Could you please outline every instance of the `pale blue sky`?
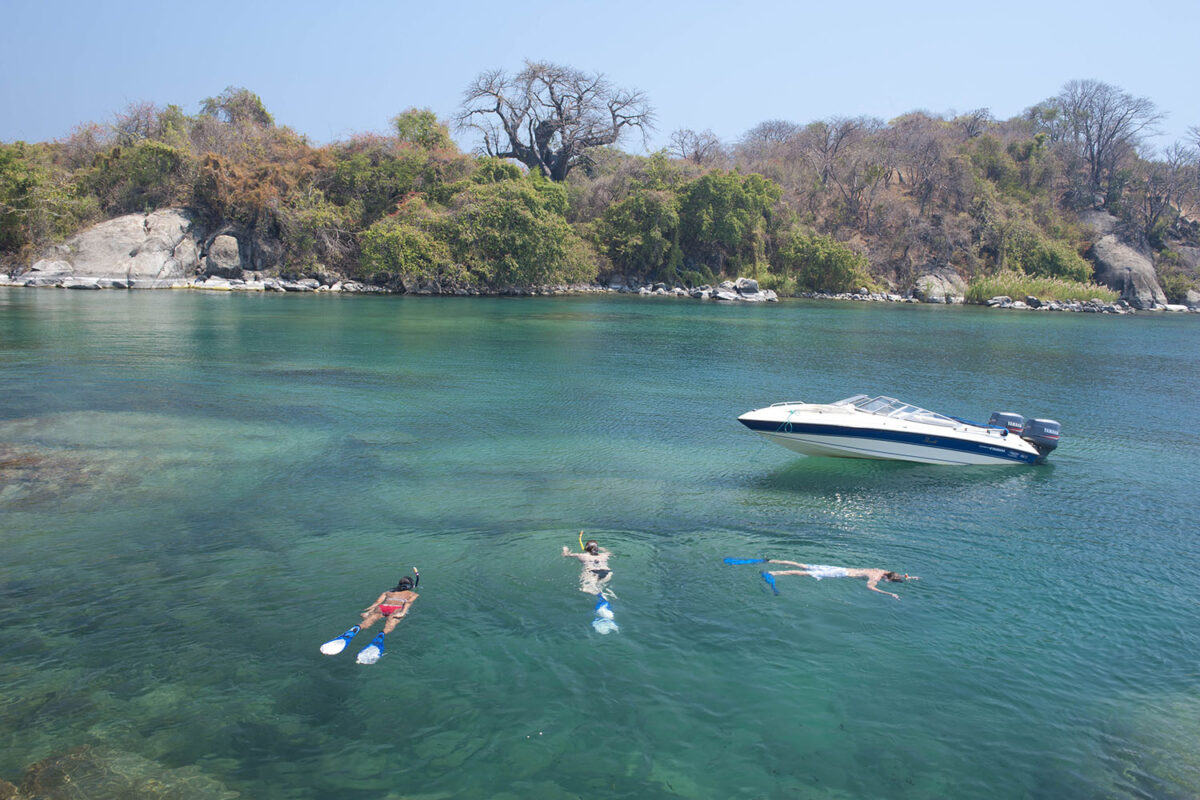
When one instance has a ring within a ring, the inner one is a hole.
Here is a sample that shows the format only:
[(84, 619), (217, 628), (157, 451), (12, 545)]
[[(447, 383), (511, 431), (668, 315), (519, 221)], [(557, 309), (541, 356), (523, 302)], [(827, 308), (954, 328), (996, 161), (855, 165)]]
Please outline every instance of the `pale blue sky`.
[[(491, 2), (172, 2), (33, 2), (0, 0), (0, 141), (62, 138), (80, 121), (106, 121), (131, 102), (177, 103), (193, 114), (202, 100), (234, 84), (258, 93), (278, 122), (292, 127), (319, 144), (361, 132), (387, 130), (389, 119), (406, 107), (427, 107), (446, 120), (457, 110), (464, 87), (485, 68), (519, 69), (524, 59), (548, 60), (606, 74), (616, 85), (644, 90), (658, 114), (650, 148), (664, 146), (675, 128), (711, 129), (725, 141), (733, 141), (759, 122), (779, 118), (804, 123), (837, 115), (869, 115), (888, 119), (917, 108), (939, 113), (989, 107), (996, 118), (1012, 117), (1075, 78), (1096, 78), (1153, 101), (1167, 114), (1159, 145), (1183, 138), (1188, 127), (1200, 125), (1199, 55), (1200, 2), (1145, 0), (1141, 2), (873, 2), (663, 2), (623, 0)], [(624, 141), (625, 150), (641, 151), (641, 141)]]

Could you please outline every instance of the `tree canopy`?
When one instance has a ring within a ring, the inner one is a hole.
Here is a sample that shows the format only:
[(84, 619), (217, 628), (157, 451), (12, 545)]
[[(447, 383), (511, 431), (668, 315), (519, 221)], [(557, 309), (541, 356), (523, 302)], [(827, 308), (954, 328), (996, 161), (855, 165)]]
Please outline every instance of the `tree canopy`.
[(366, 279), (395, 285), (490, 290), (606, 279), (611, 276), (694, 285), (746, 274), (783, 293), (885, 286), (904, 292), (929, 268), (954, 270), (982, 291), (1022, 280), (1072, 283), (1083, 297), (1092, 274), (1085, 210), (1100, 208), (1116, 216), (1121, 232), (1151, 252), (1169, 298), (1177, 299), (1200, 287), (1200, 129), (1155, 155), (1144, 140), (1161, 116), (1152, 103), (1096, 81), (1071, 81), (1058, 95), (1009, 120), (997, 120), (985, 109), (946, 115), (916, 110), (887, 121), (867, 117), (764, 121), (735, 141), (723, 144), (711, 131), (677, 130), (668, 148), (642, 156), (615, 147), (624, 133), (647, 130), (652, 114), (641, 92), (614, 88), (602, 75), (531, 61), (519, 74), (483, 73), (472, 86), (457, 123), (484, 135), (484, 154), (463, 154), (433, 111), (409, 106), (384, 129), (318, 147), (274, 119), (254, 92), (234, 86), (199, 103), (200, 113), (188, 114), (181, 106), (132, 103), (106, 123), (83, 123), (58, 143), (0, 143), (0, 266), (29, 264), (51, 244), (100, 219), (167, 206), (188, 206), (208, 232), (231, 231), (257, 270)]
[(588, 152), (593, 148), (615, 144), (624, 133), (633, 130), (645, 131), (653, 125), (653, 112), (641, 91), (614, 87), (601, 73), (589, 74), (573, 68), (546, 62), (526, 61), (524, 69), (512, 76), (500, 69), (481, 73), (464, 92), (463, 108), (457, 119), (460, 129), (476, 130), (483, 138), (482, 150), (489, 156), (514, 159), (556, 182), (563, 181), (574, 167), (591, 164)]

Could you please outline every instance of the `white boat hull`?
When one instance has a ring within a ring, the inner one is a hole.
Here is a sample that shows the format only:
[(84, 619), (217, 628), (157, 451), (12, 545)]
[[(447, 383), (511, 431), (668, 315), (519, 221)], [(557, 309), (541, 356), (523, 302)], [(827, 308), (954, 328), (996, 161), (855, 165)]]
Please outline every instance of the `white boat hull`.
[(1043, 457), (1032, 443), (1001, 428), (970, 423), (919, 410), (922, 414), (901, 418), (864, 412), (844, 404), (816, 404), (784, 403), (750, 412), (739, 417), (739, 421), (768, 440), (801, 454), (812, 456), (895, 460), (944, 465), (1002, 465), (1038, 463)]
[(1028, 463), (1034, 459), (1012, 455), (1010, 451), (998, 451), (993, 456), (983, 452), (967, 452), (960, 450), (897, 442), (890, 442), (856, 436), (784, 433), (756, 431), (766, 439), (801, 454), (808, 456), (895, 460), (944, 465), (987, 465)]

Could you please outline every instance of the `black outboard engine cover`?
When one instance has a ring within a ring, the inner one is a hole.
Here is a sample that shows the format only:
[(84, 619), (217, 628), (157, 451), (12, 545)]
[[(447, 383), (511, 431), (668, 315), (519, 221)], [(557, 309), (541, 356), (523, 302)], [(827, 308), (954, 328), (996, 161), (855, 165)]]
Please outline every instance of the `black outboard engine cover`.
[(993, 412), (988, 422), (990, 426), (1006, 428), (1008, 432), (1013, 434), (1022, 435), (1024, 431), (1026, 421), (1022, 415), (1010, 412)]
[(1044, 460), (1047, 455), (1057, 447), (1060, 434), (1060, 423), (1054, 420), (1046, 419), (1032, 419), (1027, 421), (1022, 432), (1021, 437), (1035, 446), (1041, 456), (1040, 460)]

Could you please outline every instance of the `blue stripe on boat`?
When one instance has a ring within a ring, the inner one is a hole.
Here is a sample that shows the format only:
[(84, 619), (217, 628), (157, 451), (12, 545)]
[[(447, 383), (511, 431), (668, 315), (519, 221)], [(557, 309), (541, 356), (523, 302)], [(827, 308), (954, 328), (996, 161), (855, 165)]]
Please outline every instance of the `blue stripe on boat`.
[(757, 432), (786, 436), (788, 434), (810, 434), (836, 437), (890, 441), (917, 446), (934, 448), (958, 452), (982, 454), (988, 456), (1009, 459), (1017, 463), (1035, 463), (1038, 456), (998, 445), (986, 444), (960, 440), (952, 437), (940, 437), (917, 433), (871, 429), (857, 429), (841, 426), (791, 422), (781, 424), (773, 421), (738, 419), (747, 427)]

